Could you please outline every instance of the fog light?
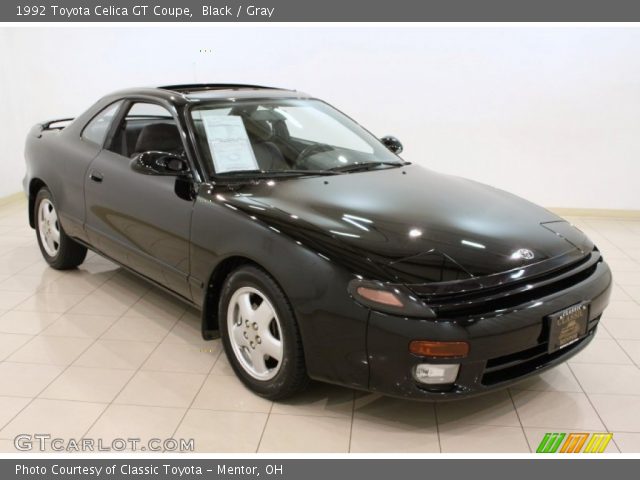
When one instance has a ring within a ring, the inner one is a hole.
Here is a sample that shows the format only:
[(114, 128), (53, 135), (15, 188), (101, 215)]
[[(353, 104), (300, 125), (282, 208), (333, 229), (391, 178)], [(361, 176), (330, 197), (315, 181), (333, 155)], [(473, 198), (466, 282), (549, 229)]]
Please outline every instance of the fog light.
[(413, 375), (416, 380), (421, 383), (433, 385), (436, 384), (450, 384), (454, 382), (457, 377), (460, 365), (458, 364), (430, 364), (425, 363), (421, 364), (418, 364), (414, 369)]

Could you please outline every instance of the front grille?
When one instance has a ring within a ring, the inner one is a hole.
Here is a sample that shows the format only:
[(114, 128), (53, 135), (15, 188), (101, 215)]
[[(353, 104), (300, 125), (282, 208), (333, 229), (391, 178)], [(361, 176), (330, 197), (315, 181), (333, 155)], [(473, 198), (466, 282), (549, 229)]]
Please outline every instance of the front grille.
[[(544, 342), (539, 344), (534, 347), (507, 355), (491, 359), (487, 361), (484, 373), (481, 382), (483, 385), (490, 386), (514, 379), (528, 374), (579, 348), (583, 344), (589, 340), (595, 332), (595, 326), (590, 328), (589, 333), (581, 339), (566, 347), (552, 353), (548, 353), (548, 343)], [(590, 326), (598, 323), (598, 319), (590, 321)]]
[(455, 316), (470, 316), (512, 308), (537, 300), (543, 297), (571, 287), (587, 279), (594, 273), (602, 259), (599, 252), (595, 251), (580, 262), (558, 270), (519, 282), (513, 282), (488, 289), (483, 289), (465, 294), (433, 295), (419, 295), (421, 299), (440, 315)]

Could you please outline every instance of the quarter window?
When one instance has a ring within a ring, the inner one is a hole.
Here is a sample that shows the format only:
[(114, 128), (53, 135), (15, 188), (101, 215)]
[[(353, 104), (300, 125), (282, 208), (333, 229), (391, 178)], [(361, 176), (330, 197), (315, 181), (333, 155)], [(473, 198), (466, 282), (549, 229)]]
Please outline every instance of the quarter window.
[(151, 103), (139, 102), (133, 104), (126, 115), (126, 120), (139, 119), (164, 119), (172, 121), (172, 117), (169, 111), (165, 108), (159, 105)]
[(81, 137), (98, 145), (103, 146), (107, 134), (113, 118), (117, 112), (122, 102), (123, 101), (118, 101), (105, 108), (99, 113), (87, 124), (82, 132)]

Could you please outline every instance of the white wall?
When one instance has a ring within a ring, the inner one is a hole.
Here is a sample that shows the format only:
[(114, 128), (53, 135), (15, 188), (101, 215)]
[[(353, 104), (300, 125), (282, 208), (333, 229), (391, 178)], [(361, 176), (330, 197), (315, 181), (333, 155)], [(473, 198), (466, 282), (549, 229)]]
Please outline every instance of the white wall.
[[(511, 191), (546, 206), (588, 208), (640, 209), (640, 29), (606, 28), (301, 28), (213, 27), (200, 28), (141, 27), (137, 28), (0, 28), (1, 102), (0, 130), (4, 167), (0, 176), (0, 197), (19, 191), (23, 170), (23, 140), (29, 127), (42, 119), (77, 115), (103, 94), (119, 88), (187, 82), (241, 82), (291, 87), (323, 97), (379, 135), (396, 134), (405, 144), (405, 158), (438, 170), (473, 178)], [(213, 53), (199, 53), (200, 49), (211, 49)]]

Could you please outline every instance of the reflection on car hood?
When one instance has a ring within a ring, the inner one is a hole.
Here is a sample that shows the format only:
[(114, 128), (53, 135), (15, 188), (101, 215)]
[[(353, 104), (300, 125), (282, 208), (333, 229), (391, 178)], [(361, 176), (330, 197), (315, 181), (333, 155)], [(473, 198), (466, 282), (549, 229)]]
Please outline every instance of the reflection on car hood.
[(559, 257), (571, 252), (587, 254), (594, 247), (583, 234), (547, 210), (506, 192), (466, 179), (436, 173), (419, 166), (412, 165), (401, 168), (391, 168), (353, 174), (264, 181), (244, 185), (221, 197), (228, 204), (266, 223), (279, 232), (286, 234), (333, 260), (342, 262), (357, 273), (372, 274), (368, 269), (383, 272), (389, 281), (395, 280), (407, 283), (450, 281), (494, 274)]

